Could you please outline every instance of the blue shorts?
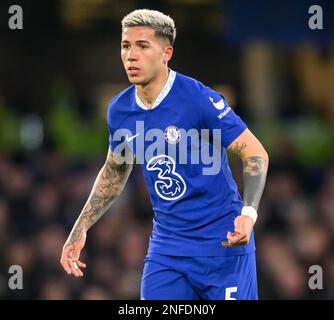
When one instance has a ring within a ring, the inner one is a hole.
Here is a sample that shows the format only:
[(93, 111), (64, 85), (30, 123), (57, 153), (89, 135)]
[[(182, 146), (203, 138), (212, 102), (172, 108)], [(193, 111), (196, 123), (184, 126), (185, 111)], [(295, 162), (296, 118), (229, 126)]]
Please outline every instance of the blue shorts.
[(140, 295), (142, 300), (230, 300), (234, 299), (241, 300), (258, 300), (258, 295), (256, 265), (255, 251), (248, 254), (223, 257), (219, 256), (197, 257), (168, 256), (159, 254), (149, 254), (146, 256), (141, 284), (141, 291)]

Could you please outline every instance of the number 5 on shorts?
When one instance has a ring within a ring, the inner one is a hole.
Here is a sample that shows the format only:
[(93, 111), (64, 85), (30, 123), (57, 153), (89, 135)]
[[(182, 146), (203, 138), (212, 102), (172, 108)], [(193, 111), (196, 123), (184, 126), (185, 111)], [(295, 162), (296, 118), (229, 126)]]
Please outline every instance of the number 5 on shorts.
[(228, 287), (230, 288), (226, 288), (225, 295), (225, 300), (237, 300), (237, 299), (232, 297), (231, 294), (237, 292), (237, 287)]

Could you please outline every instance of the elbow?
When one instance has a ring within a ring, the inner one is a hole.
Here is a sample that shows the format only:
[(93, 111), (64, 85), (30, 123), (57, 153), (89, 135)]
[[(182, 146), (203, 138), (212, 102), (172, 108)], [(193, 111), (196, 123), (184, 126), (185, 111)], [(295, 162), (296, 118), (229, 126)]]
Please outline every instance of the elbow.
[(263, 159), (263, 161), (266, 167), (268, 168), (269, 164), (269, 156), (267, 151), (262, 147), (260, 152), (259, 152), (258, 156)]
[(262, 156), (264, 164), (264, 169), (266, 173), (268, 171), (269, 163), (269, 156), (266, 150), (265, 149)]
[(246, 155), (241, 159), (244, 160), (250, 157), (256, 157), (262, 159), (263, 164), (267, 167), (268, 167), (269, 163), (269, 156), (266, 150), (261, 146), (261, 147), (256, 150), (256, 151), (254, 150), (253, 152)]
[(258, 157), (262, 158), (268, 165), (269, 163), (269, 157), (268, 153), (264, 147), (261, 143), (259, 143), (256, 149), (258, 151), (256, 152)]
[(242, 155), (241, 159), (244, 161), (246, 159), (250, 157), (257, 157), (263, 159), (268, 165), (269, 161), (269, 156), (267, 152), (262, 145), (258, 145), (257, 148), (252, 149), (254, 150), (250, 150)]
[(267, 163), (268, 165), (269, 163), (269, 156), (266, 150), (264, 148), (263, 151), (262, 157)]

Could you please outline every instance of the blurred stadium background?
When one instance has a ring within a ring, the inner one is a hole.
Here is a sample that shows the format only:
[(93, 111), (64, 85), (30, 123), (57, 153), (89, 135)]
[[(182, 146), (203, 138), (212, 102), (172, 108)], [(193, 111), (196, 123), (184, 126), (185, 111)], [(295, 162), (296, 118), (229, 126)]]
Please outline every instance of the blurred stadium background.
[[(151, 228), (153, 215), (140, 169), (136, 167), (121, 198), (112, 208), (89, 232), (83, 259), (88, 265), (84, 279), (71, 279), (63, 272), (59, 263), (62, 246), (91, 189), (94, 180), (106, 156), (108, 145), (106, 114), (109, 99), (128, 84), (119, 57), (120, 21), (125, 14), (137, 8), (159, 9), (175, 18), (178, 33), (171, 68), (197, 79), (224, 93), (234, 109), (246, 122), (267, 148), (271, 162), (265, 191), (261, 202), (256, 230), (259, 293), (261, 299), (334, 299), (334, 83), (334, 1), (316, 1), (324, 11), (324, 30), (308, 29), (309, 9), (314, 1), (277, 1), (162, 0), (158, 1), (114, 0), (1, 1), (0, 41), (0, 299), (138, 299), (141, 274)], [(8, 30), (8, 7), (12, 4), (21, 4), (24, 12), (24, 30)], [(8, 267), (15, 264), (21, 265), (24, 273), (24, 290), (8, 290)], [(310, 265), (320, 265), (323, 269), (323, 290), (311, 290), (308, 285)], [(233, 172), (242, 193), (241, 162), (231, 156)]]

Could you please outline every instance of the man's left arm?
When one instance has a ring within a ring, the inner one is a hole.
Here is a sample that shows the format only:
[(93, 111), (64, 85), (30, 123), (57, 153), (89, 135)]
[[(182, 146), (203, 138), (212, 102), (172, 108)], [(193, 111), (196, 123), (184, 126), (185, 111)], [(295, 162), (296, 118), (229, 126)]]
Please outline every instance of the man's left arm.
[(248, 128), (243, 133), (230, 144), (227, 149), (240, 157), (243, 163), (243, 181), (244, 189), (243, 196), (244, 206), (240, 215), (235, 220), (234, 224), (235, 230), (232, 232), (228, 232), (227, 237), (228, 243), (224, 244), (227, 246), (236, 246), (248, 244), (253, 227), (256, 221), (258, 208), (265, 184), (269, 160), (268, 154), (260, 142), (252, 133)]

